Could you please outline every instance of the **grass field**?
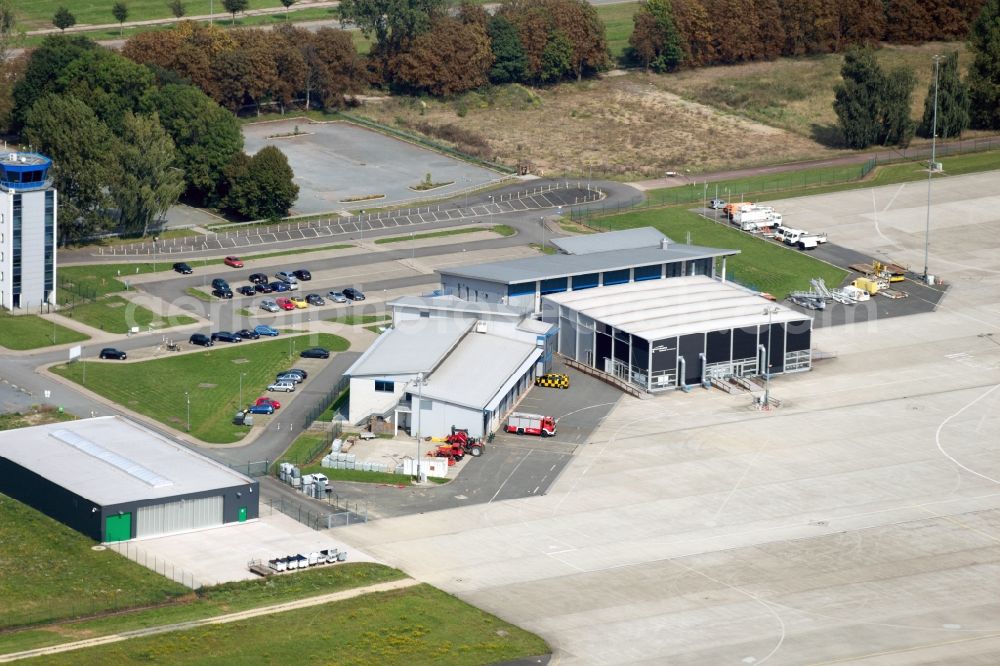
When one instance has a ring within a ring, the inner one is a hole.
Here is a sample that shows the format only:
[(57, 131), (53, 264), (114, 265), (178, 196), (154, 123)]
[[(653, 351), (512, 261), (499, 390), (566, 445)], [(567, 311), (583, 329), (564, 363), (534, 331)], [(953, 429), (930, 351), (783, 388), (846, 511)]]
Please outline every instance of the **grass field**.
[(821, 277), (832, 287), (840, 284), (848, 272), (815, 259), (808, 255), (752, 236), (725, 225), (706, 220), (682, 208), (673, 207), (661, 209), (631, 212), (592, 221), (591, 224), (605, 230), (614, 230), (652, 225), (677, 242), (685, 242), (689, 233), (692, 244), (711, 247), (738, 249), (742, 253), (727, 260), (727, 278), (757, 290), (768, 292), (782, 300), (791, 291), (809, 288), (809, 279)]
[(619, 3), (621, 4), (600, 5), (595, 8), (600, 19), (605, 24), (606, 36), (609, 50), (613, 59), (619, 59), (623, 54), (633, 30), (633, 17), (639, 7), (639, 3)]
[(453, 236), (481, 232), (493, 232), (502, 235), (512, 235), (510, 234), (496, 232), (493, 227), (485, 226), (483, 227), (468, 227), (442, 230), (442, 231), (419, 233), (411, 235), (379, 238), (375, 240), (375, 244), (388, 244), (406, 241)]
[(36, 648), (65, 642), (158, 625), (200, 619), (272, 604), (400, 579), (404, 577), (402, 572), (382, 565), (367, 563), (345, 563), (334, 566), (301, 571), (291, 575), (275, 577), (267, 581), (254, 580), (203, 588), (168, 605), (147, 609), (136, 609), (123, 613), (66, 624), (56, 624), (0, 634), (0, 654)]
[[(326, 435), (322, 433), (305, 432), (297, 437), (283, 454), (276, 460), (272, 464), (272, 468), (276, 467), (283, 462), (290, 462), (297, 465), (302, 465), (312, 463), (317, 456), (316, 452), (319, 448), (320, 444), (326, 441)], [(324, 448), (320, 450), (320, 457), (329, 451)]]
[(46, 320), (36, 315), (10, 315), (5, 313), (0, 315), (0, 346), (13, 350), (26, 350), (80, 341), (88, 340), (89, 336)]
[[(248, 402), (265, 391), (277, 372), (300, 361), (295, 350), (318, 345), (335, 352), (347, 350), (349, 342), (329, 333), (297, 336), (267, 341), (221, 345), (202, 352), (139, 362), (87, 362), (85, 387), (115, 402), (179, 430), (187, 430), (187, 392), (190, 396), (190, 434), (206, 442), (227, 443), (238, 441), (246, 435), (246, 429), (231, 424), (232, 417), (239, 406), (241, 373), (244, 402)], [(83, 363), (53, 366), (51, 371), (83, 385)]]
[(11, 498), (0, 494), (0, 600), (0, 629), (94, 613), (116, 608), (157, 603), (189, 593), (187, 589), (108, 550), (94, 551), (91, 539)]
[(177, 665), (215, 663), (281, 663), (406, 664), (475, 665), (504, 662), (550, 652), (544, 640), (425, 584), (406, 589), (369, 595), (327, 605), (279, 613), (230, 624), (206, 626), (187, 632), (135, 639), (106, 646), (45, 657), (46, 664), (163, 662)]
[(195, 323), (197, 319), (184, 315), (161, 317), (145, 307), (137, 305), (117, 295), (110, 294), (91, 302), (78, 304), (61, 313), (81, 323), (106, 332), (125, 334), (133, 327), (138, 326), (144, 332), (152, 328), (158, 329)]
[[(78, 25), (89, 24), (112, 24), (117, 22), (112, 13), (113, 0), (79, 0), (67, 2), (63, 0), (33, 0), (29, 2), (16, 2), (15, 7), (20, 26), (28, 30), (53, 27), (51, 21), (57, 9), (61, 6), (65, 6), (74, 14)], [(164, 0), (130, 0), (127, 4), (129, 11), (128, 21), (135, 21), (165, 18), (173, 18)], [(184, 4), (187, 10), (187, 16), (209, 15), (213, 3), (217, 22), (228, 23), (231, 16), (225, 12), (221, 0), (214, 3), (210, 0), (185, 0)], [(249, 0), (248, 10), (282, 6), (279, 0)], [(118, 33), (115, 29), (113, 38), (117, 38)]]
[(392, 319), (387, 315), (346, 315), (333, 320), (339, 323), (343, 323), (349, 325), (361, 325), (377, 323), (383, 323)]

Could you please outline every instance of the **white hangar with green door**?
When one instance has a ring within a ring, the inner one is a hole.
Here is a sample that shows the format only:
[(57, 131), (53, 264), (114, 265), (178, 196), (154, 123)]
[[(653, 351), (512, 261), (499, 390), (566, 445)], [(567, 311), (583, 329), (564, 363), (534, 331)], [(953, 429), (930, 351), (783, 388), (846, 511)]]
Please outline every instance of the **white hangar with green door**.
[(115, 415), (45, 425), (0, 432), (0, 491), (101, 542), (111, 542), (211, 528), (259, 518), (258, 482), (130, 420)]

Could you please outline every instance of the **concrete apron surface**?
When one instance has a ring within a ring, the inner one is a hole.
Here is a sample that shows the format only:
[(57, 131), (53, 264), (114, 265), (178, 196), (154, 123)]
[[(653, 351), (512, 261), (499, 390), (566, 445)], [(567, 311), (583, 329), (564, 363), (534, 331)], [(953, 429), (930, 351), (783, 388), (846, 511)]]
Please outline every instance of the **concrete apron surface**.
[[(1000, 574), (1000, 265), (1000, 202), (995, 173), (935, 180), (931, 258), (933, 270), (953, 285), (935, 313), (818, 329), (813, 347), (836, 356), (816, 363), (813, 372), (777, 378), (771, 388), (784, 406), (768, 413), (753, 409), (749, 396), (697, 390), (642, 401), (625, 397), (585, 444), (547, 495), (377, 521), (339, 531), (336, 536), (408, 572), (543, 636), (553, 646), (555, 663), (610, 664), (997, 663), (1000, 659), (1000, 604), (993, 584)], [(846, 247), (912, 264), (922, 261), (926, 182), (781, 202), (784, 211), (836, 211), (823, 228)]]

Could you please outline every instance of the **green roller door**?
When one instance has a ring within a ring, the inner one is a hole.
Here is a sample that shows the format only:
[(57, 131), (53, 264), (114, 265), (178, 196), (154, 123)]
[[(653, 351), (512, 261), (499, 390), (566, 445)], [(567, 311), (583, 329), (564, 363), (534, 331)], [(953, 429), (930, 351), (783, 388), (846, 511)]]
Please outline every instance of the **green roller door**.
[(247, 519), (247, 507), (239, 507), (238, 518), (238, 522), (245, 522)]
[(132, 513), (123, 513), (125, 514), (107, 516), (105, 528), (105, 542), (111, 542), (123, 541), (131, 539)]

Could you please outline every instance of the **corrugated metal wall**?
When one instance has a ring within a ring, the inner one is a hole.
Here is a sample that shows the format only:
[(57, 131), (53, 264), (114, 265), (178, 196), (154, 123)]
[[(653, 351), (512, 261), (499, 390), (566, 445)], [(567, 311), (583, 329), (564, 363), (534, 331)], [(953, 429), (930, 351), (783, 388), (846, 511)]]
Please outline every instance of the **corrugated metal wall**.
[(143, 537), (209, 527), (223, 524), (223, 496), (186, 500), (142, 507), (137, 512), (136, 537)]

